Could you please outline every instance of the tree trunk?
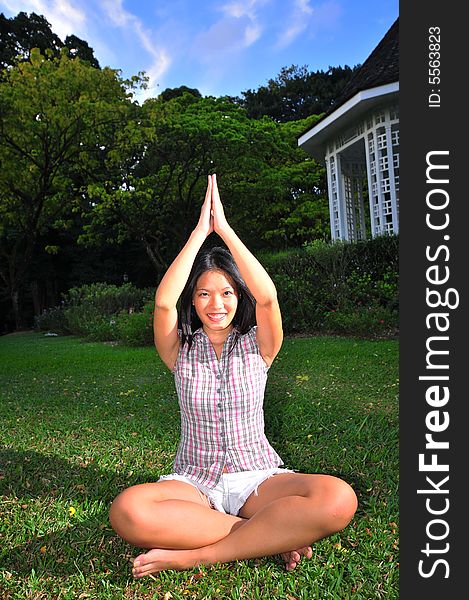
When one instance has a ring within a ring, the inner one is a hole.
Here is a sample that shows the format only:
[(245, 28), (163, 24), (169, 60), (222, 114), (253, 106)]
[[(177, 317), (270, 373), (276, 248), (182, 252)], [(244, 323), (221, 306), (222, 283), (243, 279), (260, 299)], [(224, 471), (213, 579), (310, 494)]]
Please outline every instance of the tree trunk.
[(19, 303), (19, 289), (11, 289), (11, 298), (13, 311), (15, 322), (15, 327), (18, 331), (21, 327), (20, 305)]
[(145, 239), (142, 239), (146, 252), (149, 257), (151, 262), (156, 269), (158, 277), (165, 271), (168, 265), (166, 263), (162, 258), (157, 256), (149, 242)]
[(38, 281), (31, 281), (31, 290), (33, 302), (35, 316), (39, 316), (42, 312), (43, 306), (40, 296), (41, 296)]

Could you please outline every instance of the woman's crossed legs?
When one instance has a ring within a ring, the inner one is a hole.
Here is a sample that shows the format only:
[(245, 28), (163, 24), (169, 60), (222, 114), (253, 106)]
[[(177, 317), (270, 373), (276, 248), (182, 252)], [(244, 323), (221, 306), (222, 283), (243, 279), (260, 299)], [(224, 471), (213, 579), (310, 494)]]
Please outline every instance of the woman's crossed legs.
[(251, 494), (236, 517), (211, 509), (207, 499), (192, 485), (179, 481), (165, 481), (134, 486), (121, 493), (112, 504), (110, 514), (111, 525), (119, 535), (133, 545), (152, 550), (135, 558), (133, 572), (136, 578), (166, 569), (181, 570), (203, 565), (282, 554), (288, 570), (294, 569), (301, 555), (311, 556), (311, 543), (345, 528), (355, 513), (357, 502), (355, 494), (350, 486), (340, 479), (326, 475), (283, 473), (270, 478), (259, 485), (257, 494)]

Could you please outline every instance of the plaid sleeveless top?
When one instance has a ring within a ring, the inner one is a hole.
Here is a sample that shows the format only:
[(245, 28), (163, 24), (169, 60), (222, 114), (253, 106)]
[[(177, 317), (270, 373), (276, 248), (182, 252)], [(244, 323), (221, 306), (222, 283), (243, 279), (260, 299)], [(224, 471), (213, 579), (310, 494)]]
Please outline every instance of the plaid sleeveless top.
[[(280, 466), (284, 463), (267, 440), (264, 431), (264, 421), (263, 404), (268, 368), (260, 354), (256, 336), (257, 327), (253, 327), (250, 331), (242, 335), (233, 330), (226, 340), (219, 360), (208, 337), (201, 327), (195, 332), (191, 349), (187, 354), (187, 344), (181, 347), (173, 370), (181, 415), (181, 437), (174, 463), (174, 471), (210, 488), (217, 484), (225, 467), (230, 472), (266, 469)], [(238, 338), (230, 353), (229, 350), (237, 334)]]

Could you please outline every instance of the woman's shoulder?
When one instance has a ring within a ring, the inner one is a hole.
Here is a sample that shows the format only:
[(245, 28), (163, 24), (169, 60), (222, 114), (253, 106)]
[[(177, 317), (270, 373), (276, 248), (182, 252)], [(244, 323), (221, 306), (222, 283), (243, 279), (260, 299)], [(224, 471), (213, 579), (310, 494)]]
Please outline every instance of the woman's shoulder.
[(258, 352), (259, 350), (257, 339), (257, 325), (253, 325), (247, 332), (237, 334), (239, 335), (238, 339), (241, 344), (239, 344), (248, 350)]
[(251, 327), (246, 334), (247, 335), (249, 335), (251, 339), (255, 340), (257, 344), (257, 325), (255, 325)]
[(254, 326), (242, 335), (241, 333), (238, 339), (239, 345), (241, 349), (241, 354), (245, 357), (250, 356), (252, 360), (252, 358), (256, 357), (253, 363), (250, 359), (248, 364), (262, 364), (263, 368), (264, 366), (266, 373), (269, 367), (265, 362), (261, 354), (257, 338), (257, 326)]

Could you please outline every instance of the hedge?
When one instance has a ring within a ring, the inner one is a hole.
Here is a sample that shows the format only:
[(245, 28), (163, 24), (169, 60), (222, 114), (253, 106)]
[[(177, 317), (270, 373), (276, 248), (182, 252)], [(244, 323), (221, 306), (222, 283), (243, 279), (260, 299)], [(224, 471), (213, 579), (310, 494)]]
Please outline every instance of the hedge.
[[(261, 253), (257, 256), (275, 282), (282, 312), (285, 334), (343, 334), (363, 337), (397, 335), (399, 316), (398, 280), (399, 242), (398, 236), (384, 236), (367, 241), (330, 243), (315, 241), (300, 248), (274, 253)], [(97, 283), (72, 289), (65, 295), (61, 306), (51, 309), (36, 319), (36, 328), (42, 331), (54, 331), (58, 333), (80, 335), (90, 340), (107, 341), (120, 341), (128, 345), (151, 345), (153, 341), (152, 324), (154, 288), (139, 289), (129, 283), (119, 286)]]

